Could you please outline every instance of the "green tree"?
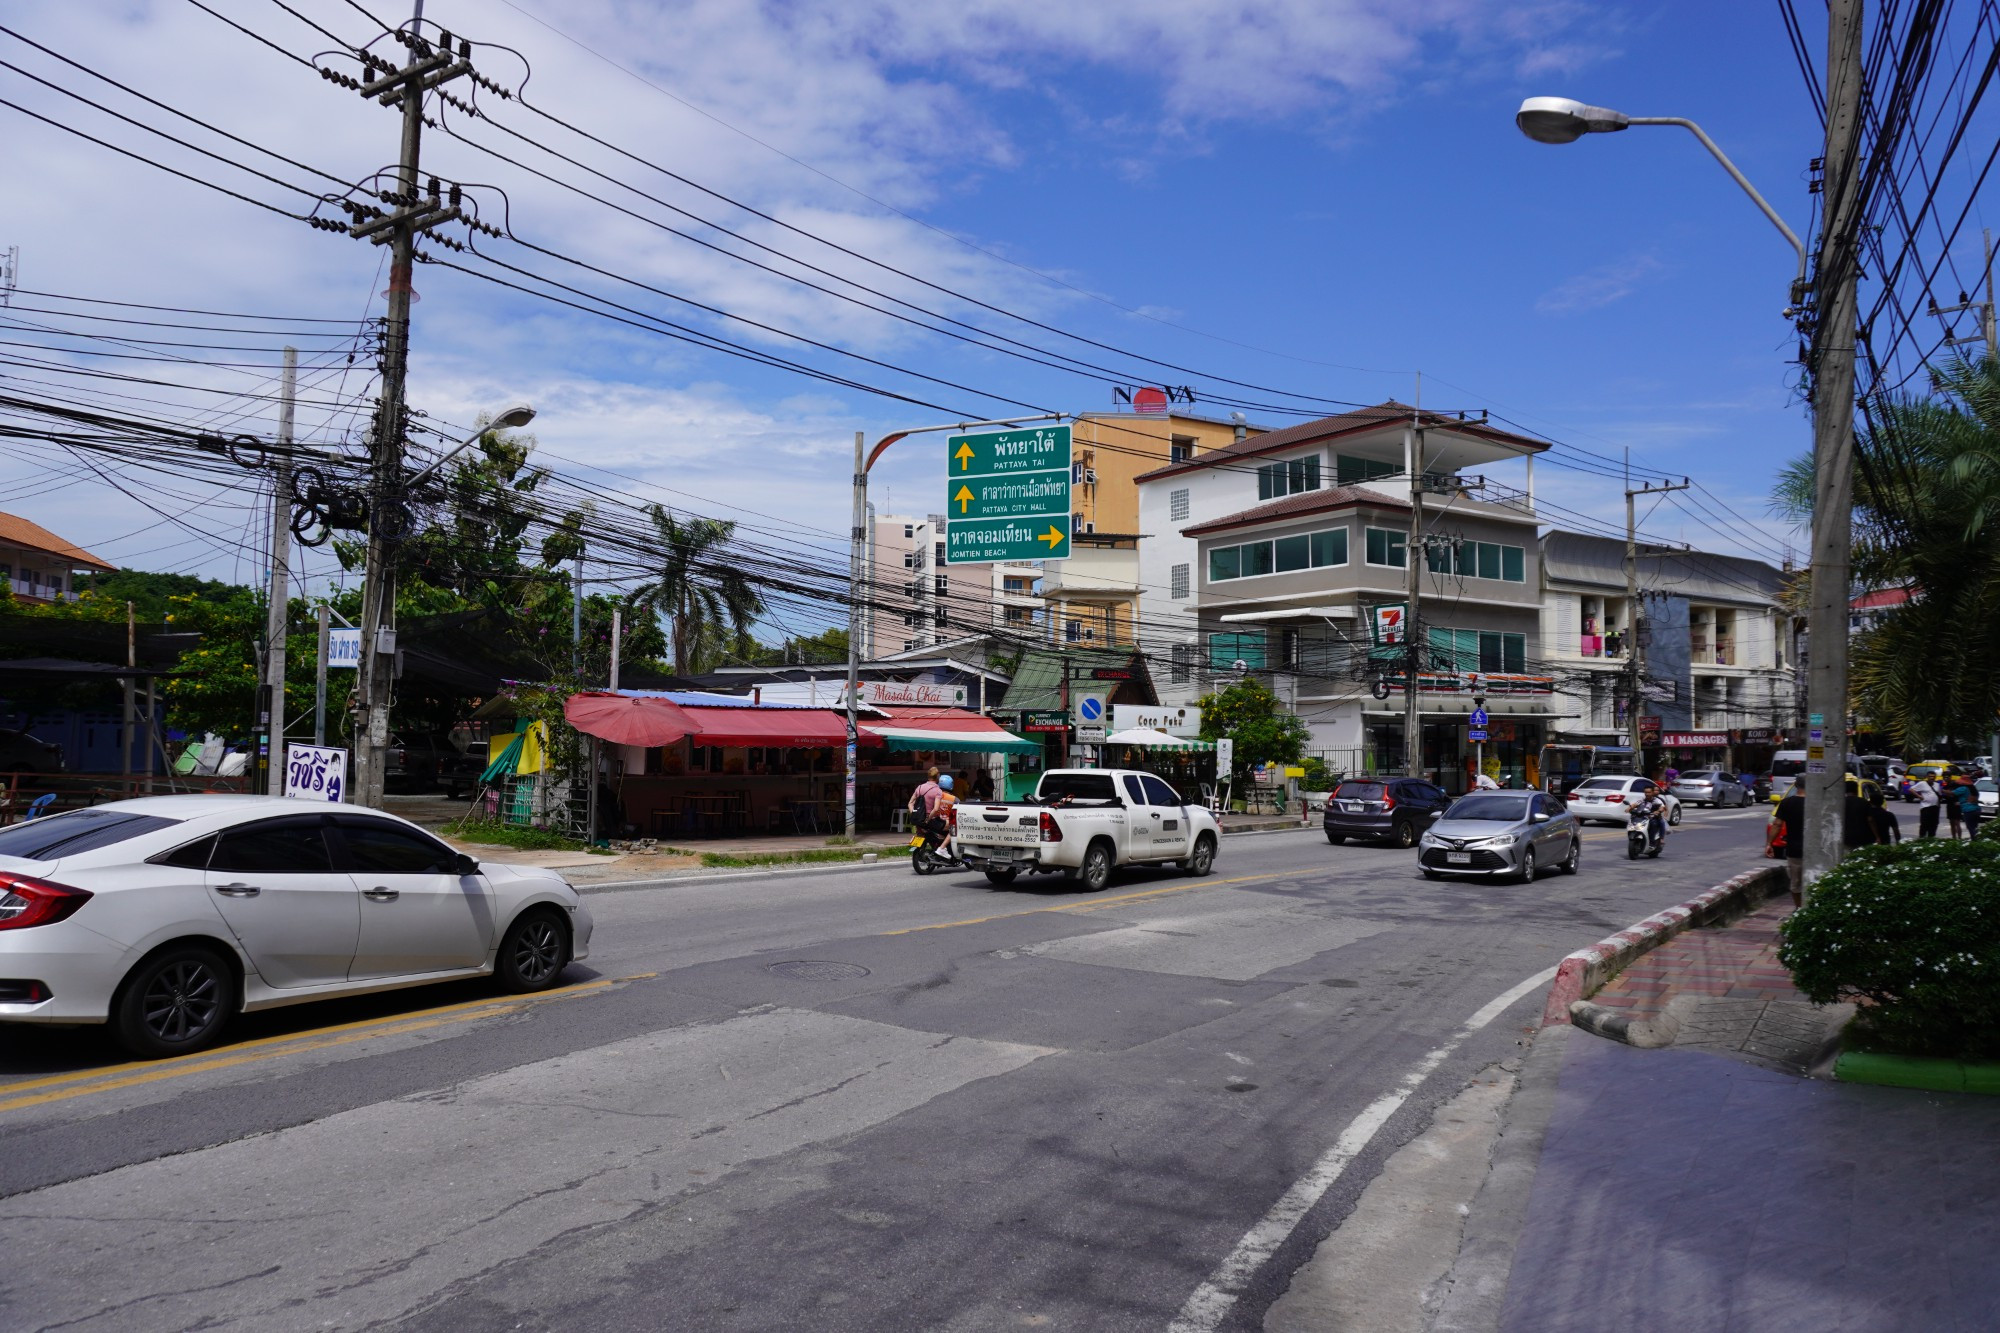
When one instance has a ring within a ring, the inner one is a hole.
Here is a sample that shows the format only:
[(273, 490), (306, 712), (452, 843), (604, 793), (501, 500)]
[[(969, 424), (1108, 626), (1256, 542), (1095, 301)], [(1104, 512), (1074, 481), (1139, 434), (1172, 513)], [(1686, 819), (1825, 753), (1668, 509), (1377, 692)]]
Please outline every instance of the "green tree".
[(655, 576), (633, 593), (633, 600), (650, 608), (665, 623), (673, 671), (684, 675), (702, 672), (726, 656), (738, 656), (747, 638), (750, 623), (765, 610), (762, 599), (743, 572), (733, 564), (732, 545), (736, 524), (704, 517), (677, 516), (656, 503), (648, 510), (654, 529)]
[(1203, 717), (1201, 735), (1205, 740), (1234, 739), (1234, 773), (1267, 763), (1298, 764), (1311, 733), (1303, 720), (1285, 710), (1279, 698), (1259, 679), (1247, 677), (1199, 700)]
[[(1854, 708), (1905, 747), (1925, 747), (1940, 739), (1986, 737), (2000, 702), (2000, 676), (1991, 665), (2000, 658), (2000, 388), (2000, 364), (1989, 358), (1977, 363), (1961, 361), (1934, 373), (1932, 393), (1883, 401), (1856, 441), (1854, 579), (1863, 588), (1909, 587), (1914, 597), (1856, 640), (1851, 657), (1850, 693)], [(1797, 521), (1809, 521), (1814, 497), (1812, 461), (1808, 456), (1786, 465), (1774, 490), (1774, 509)]]

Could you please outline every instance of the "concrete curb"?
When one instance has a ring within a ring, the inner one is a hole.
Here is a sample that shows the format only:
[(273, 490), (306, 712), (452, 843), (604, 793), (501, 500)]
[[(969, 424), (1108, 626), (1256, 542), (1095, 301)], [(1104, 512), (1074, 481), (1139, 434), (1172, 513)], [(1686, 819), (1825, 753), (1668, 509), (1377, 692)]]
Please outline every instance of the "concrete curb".
[(1628, 1012), (1583, 1000), (1572, 1001), (1569, 1010), (1572, 1023), (1583, 1030), (1639, 1048), (1652, 1049), (1673, 1045), (1683, 1022), (1704, 997), (1690, 994), (1675, 996), (1663, 1012), (1649, 1020), (1637, 1019)]
[(1614, 974), (1640, 956), (1691, 926), (1705, 924), (1744, 912), (1784, 889), (1786, 871), (1782, 865), (1763, 867), (1739, 875), (1679, 905), (1662, 911), (1563, 959), (1551, 987), (1542, 1020), (1544, 1026), (1563, 1026), (1572, 1023), (1572, 1005), (1597, 991)]

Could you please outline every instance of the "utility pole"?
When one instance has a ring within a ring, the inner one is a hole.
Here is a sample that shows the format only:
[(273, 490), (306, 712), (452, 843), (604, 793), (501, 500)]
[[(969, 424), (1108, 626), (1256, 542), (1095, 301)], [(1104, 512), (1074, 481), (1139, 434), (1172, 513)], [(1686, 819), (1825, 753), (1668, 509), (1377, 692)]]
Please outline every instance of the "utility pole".
[(283, 350), (283, 370), (273, 495), (266, 636), (267, 656), (264, 677), (263, 735), (260, 739), (260, 758), (265, 793), (274, 796), (283, 795), (285, 782), (285, 718), (286, 642), (288, 625), (290, 530), (297, 361), (297, 350), (287, 345)]
[(614, 606), (612, 610), (611, 634), (609, 654), (608, 689), (615, 693), (619, 688), (622, 629), (622, 607)]
[(1649, 482), (1637, 489), (1625, 488), (1626, 534), (1625, 566), (1627, 590), (1627, 628), (1628, 640), (1626, 670), (1627, 719), (1630, 744), (1634, 752), (1635, 765), (1639, 764), (1642, 750), (1640, 712), (1644, 699), (1646, 641), (1641, 632), (1641, 602), (1638, 577), (1635, 498), (1640, 495), (1656, 493), (1662, 494), (1690, 488), (1691, 480), (1686, 478), (1678, 485), (1663, 482), (1657, 486)]
[(574, 688), (582, 689), (581, 665), (580, 661), (582, 624), (583, 555), (580, 550), (575, 559), (575, 564), (572, 593), (572, 674)]
[(1860, 219), (1859, 115), (1862, 79), (1862, 0), (1829, 0), (1823, 223), (1816, 270), (1816, 319), (1812, 342), (1815, 495), (1812, 526), (1807, 703), (1808, 738), (1805, 795), (1804, 883), (1808, 887), (1840, 861), (1849, 700), (1847, 623), (1851, 589), (1851, 545), (1856, 297)]
[(1409, 467), (1410, 526), (1406, 543), (1406, 605), (1404, 621), (1406, 671), (1404, 737), (1404, 774), (1413, 778), (1420, 776), (1422, 749), (1420, 683), (1421, 679), (1421, 660), (1426, 632), (1420, 627), (1418, 615), (1423, 554), (1424, 432), (1421, 416), (1421, 378), (1419, 372), (1416, 394), (1417, 402), (1407, 435), (1406, 448)]
[(428, 198), (419, 194), (424, 95), (430, 90), (471, 71), (468, 43), (455, 58), (448, 32), (435, 47), (422, 36), (422, 0), (417, 0), (412, 21), (397, 34), (409, 53), (401, 69), (368, 66), (379, 75), (357, 91), (386, 105), (401, 102), (401, 145), (394, 192), (381, 192), (396, 211), (387, 214), (361, 213), (347, 230), (352, 237), (391, 246), (390, 275), (382, 357), (382, 391), (373, 430), (368, 530), (361, 625), (361, 649), (353, 705), (356, 802), (364, 805), (381, 806), (394, 672), (395, 543), (402, 537), (400, 521), (413, 272), (417, 237), (462, 215), (456, 185), (447, 206), (433, 177)]
[(865, 431), (855, 431), (854, 452), (849, 591), (849, 639), (846, 676), (846, 744), (844, 798), (844, 833), (851, 841), (857, 833), (858, 735), (858, 674), (864, 599), (872, 606), (871, 570), (863, 569), (866, 543), (867, 490), (868, 466), (865, 457)]
[(5, 307), (11, 304), (11, 296), (18, 285), (18, 264), (19, 246), (13, 245), (0, 252), (0, 307)]
[(316, 607), (317, 635), (317, 661), (315, 685), (314, 724), (314, 742), (316, 746), (324, 746), (326, 737), (327, 665), (330, 646), (330, 608), (322, 602)]
[(1992, 232), (1986, 228), (1983, 232), (1985, 297), (1983, 302), (1971, 301), (1964, 292), (1960, 292), (1960, 303), (1949, 307), (1940, 307), (1933, 301), (1929, 308), (1928, 314), (1939, 316), (1975, 310), (1981, 314), (1981, 329), (1979, 335), (1964, 337), (1949, 337), (1944, 340), (1944, 346), (1954, 346), (1983, 341), (1988, 359), (2000, 356), (2000, 339), (1996, 339), (1996, 312), (1994, 289)]

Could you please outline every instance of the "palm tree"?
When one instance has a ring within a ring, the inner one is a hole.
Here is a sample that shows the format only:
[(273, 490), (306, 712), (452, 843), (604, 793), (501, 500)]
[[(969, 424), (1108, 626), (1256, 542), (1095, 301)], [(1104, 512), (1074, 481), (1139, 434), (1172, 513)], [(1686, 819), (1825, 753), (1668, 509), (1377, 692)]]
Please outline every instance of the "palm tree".
[(686, 675), (705, 669), (723, 652), (722, 640), (747, 636), (749, 624), (765, 611), (763, 600), (746, 575), (736, 565), (728, 551), (736, 526), (734, 522), (702, 517), (678, 517), (656, 503), (649, 510), (657, 541), (654, 552), (659, 564), (654, 578), (635, 591), (634, 600), (651, 608), (666, 624), (675, 673)]
[[(1990, 357), (1978, 363), (1960, 361), (1933, 374), (1933, 395), (1888, 400), (1876, 406), (1856, 442), (1854, 578), (1862, 587), (1909, 587), (1914, 596), (1856, 642), (1851, 659), (1851, 691), (1855, 705), (1905, 746), (1925, 746), (1949, 736), (1984, 738), (1991, 730), (2000, 701), (2000, 598), (2000, 362)], [(1782, 471), (1773, 496), (1773, 508), (1794, 520), (1809, 520), (1814, 496), (1811, 458), (1795, 460)]]

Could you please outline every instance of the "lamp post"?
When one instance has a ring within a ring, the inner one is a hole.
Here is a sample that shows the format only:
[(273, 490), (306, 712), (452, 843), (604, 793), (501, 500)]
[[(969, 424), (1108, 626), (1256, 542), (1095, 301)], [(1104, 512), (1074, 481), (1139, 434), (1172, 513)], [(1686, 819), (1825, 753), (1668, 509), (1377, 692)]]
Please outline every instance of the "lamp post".
[(502, 409), (490, 418), (488, 422), (407, 481), (405, 485), (411, 489), (425, 481), (490, 430), (519, 428), (531, 422), (537, 414), (535, 408), (527, 402), (516, 402)]
[[(1819, 243), (1818, 294), (1812, 356), (1815, 490), (1811, 539), (1806, 793), (1804, 879), (1808, 885), (1839, 862), (1847, 748), (1848, 676), (1847, 612), (1850, 574), (1853, 444), (1853, 398), (1859, 175), (1854, 169), (1859, 120), (1861, 0), (1829, 0), (1824, 225)], [(1566, 144), (1589, 134), (1621, 131), (1633, 125), (1679, 125), (1695, 135), (1793, 247), (1799, 258), (1788, 317), (1802, 305), (1808, 293), (1806, 249), (1793, 231), (1699, 126), (1681, 117), (1637, 117), (1565, 98), (1537, 97), (1523, 101), (1515, 121), (1524, 134), (1540, 143)]]
[(847, 738), (844, 797), (845, 835), (852, 840), (857, 834), (858, 731), (858, 679), (863, 589), (868, 581), (864, 567), (866, 547), (867, 480), (874, 464), (891, 445), (911, 435), (986, 426), (1014, 426), (1033, 422), (1062, 420), (1065, 414), (1052, 413), (1000, 420), (956, 422), (895, 431), (881, 437), (871, 450), (867, 449), (865, 431), (855, 432), (849, 594), (849, 641), (846, 678), (846, 706)]

